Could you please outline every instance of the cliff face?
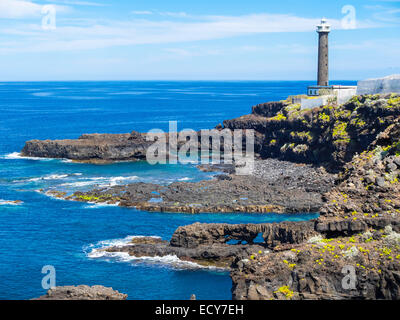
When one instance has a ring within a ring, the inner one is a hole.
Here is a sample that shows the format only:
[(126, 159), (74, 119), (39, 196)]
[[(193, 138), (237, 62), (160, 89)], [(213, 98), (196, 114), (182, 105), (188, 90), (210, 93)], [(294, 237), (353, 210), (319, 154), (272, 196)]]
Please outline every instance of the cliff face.
[(27, 141), (21, 152), (24, 156), (42, 157), (49, 158), (64, 158), (83, 161), (87, 160), (102, 161), (133, 160), (145, 159), (147, 149), (151, 143), (146, 141), (144, 135), (134, 131), (130, 134), (85, 134), (75, 140), (35, 140)]
[(301, 243), (316, 233), (314, 230), (314, 221), (307, 221), (303, 222), (285, 222), (277, 224), (266, 223), (262, 224), (249, 224), (239, 225), (215, 223), (216, 224), (206, 224), (196, 223), (191, 225), (178, 227), (174, 233), (170, 241), (171, 245), (176, 247), (193, 248), (203, 245), (224, 244), (231, 240), (253, 244), (258, 235), (261, 234), (264, 240), (264, 244), (269, 247), (274, 247), (281, 244), (288, 244)]
[(325, 204), (321, 210), (321, 214), (315, 223), (315, 231), (319, 234), (297, 245), (289, 242), (274, 248), (274, 252), (267, 254), (254, 254), (252, 259), (236, 259), (231, 275), (233, 283), (233, 299), (400, 299), (400, 185), (399, 181), (400, 169), (400, 119), (397, 119), (378, 135), (361, 154), (356, 156), (347, 164), (336, 180), (336, 186), (326, 193), (324, 197)]
[(399, 250), (395, 249), (378, 238), (382, 236), (389, 237), (390, 232), (376, 232), (371, 236), (365, 233), (361, 236), (331, 239), (323, 239), (316, 243), (307, 242), (290, 250), (278, 251), (267, 254), (253, 254), (251, 259), (237, 259), (231, 275), (233, 283), (233, 299), (268, 300), (285, 300), (314, 299), (318, 300), (359, 299), (400, 299), (400, 264), (392, 254), (399, 254)]
[(399, 181), (400, 169), (400, 118), (390, 124), (385, 131), (381, 132), (368, 148), (360, 154), (355, 156), (352, 161), (346, 164), (343, 171), (339, 174), (336, 182), (336, 186), (324, 195), (325, 205), (320, 209), (321, 216), (325, 220), (343, 219), (347, 221), (371, 220), (376, 217), (381, 216), (391, 219), (398, 219), (400, 211), (400, 185)]
[(254, 129), (257, 133), (255, 150), (263, 157), (269, 157), (298, 162), (321, 164), (333, 169), (338, 169), (346, 163), (350, 161), (355, 154), (366, 150), (370, 143), (394, 121), (400, 114), (400, 96), (396, 94), (388, 94), (386, 95), (374, 95), (356, 96), (344, 105), (338, 106), (329, 105), (312, 109), (300, 110), (300, 105), (291, 104), (287, 101), (267, 103), (253, 107), (252, 114), (223, 122), (225, 127), (231, 129)]

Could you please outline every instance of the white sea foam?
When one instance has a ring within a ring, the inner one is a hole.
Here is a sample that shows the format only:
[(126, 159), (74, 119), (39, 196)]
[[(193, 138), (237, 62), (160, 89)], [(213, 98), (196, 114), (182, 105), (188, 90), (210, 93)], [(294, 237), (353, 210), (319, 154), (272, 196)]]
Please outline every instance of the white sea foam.
[(77, 181), (79, 182), (64, 183), (59, 186), (68, 187), (82, 187), (96, 184), (96, 182), (92, 181)]
[(120, 202), (112, 203), (114, 204), (104, 203), (99, 203), (87, 202), (90, 204), (83, 207), (87, 209), (93, 209), (105, 207), (112, 206), (119, 206)]
[(16, 180), (13, 182), (34, 182), (44, 180), (61, 180), (66, 178), (70, 176), (76, 176), (83, 175), (80, 173), (73, 173), (71, 174), (52, 174), (39, 177), (32, 178), (24, 180)]
[(127, 252), (109, 252), (102, 250), (96, 250), (96, 249), (88, 254), (88, 257), (94, 259), (101, 259), (112, 260), (117, 262), (140, 263), (158, 264), (165, 265), (175, 268), (180, 269), (211, 269), (208, 267), (202, 266), (193, 262), (185, 261), (179, 259), (176, 255), (156, 256), (153, 257), (149, 256), (145, 256), (137, 257), (129, 255)]
[[(1, 156), (1, 158), (11, 160), (21, 159), (30, 160), (35, 160), (46, 161), (57, 160), (54, 158), (34, 157), (28, 156), (23, 156), (18, 152), (15, 152)], [(61, 159), (56, 159), (59, 160)]]
[(67, 96), (57, 95), (59, 96), (55, 96), (55, 98), (65, 99), (74, 100), (100, 100), (107, 99), (107, 97), (89, 96)]
[(108, 182), (104, 185), (101, 186), (114, 186), (119, 184), (120, 182), (125, 181), (134, 180), (138, 179), (138, 176), (130, 176), (124, 177), (121, 176), (117, 177), (113, 177), (109, 179), (109, 182)]
[(23, 204), (23, 202), (22, 201), (18, 201), (16, 202), (13, 200), (6, 200), (0, 199), (0, 205), (12, 205), (14, 206)]
[(185, 261), (179, 259), (176, 255), (156, 256), (153, 257), (149, 256), (144, 256), (138, 257), (129, 255), (129, 253), (125, 252), (108, 252), (103, 249), (94, 249), (86, 255), (92, 259), (100, 259), (111, 260), (117, 262), (158, 264), (165, 265), (176, 268), (181, 269), (206, 269), (210, 267), (202, 266), (193, 262)]
[(116, 177), (101, 177), (83, 178), (79, 178), (84, 181), (78, 181), (65, 183), (61, 184), (61, 186), (68, 187), (82, 187), (94, 185), (98, 185), (100, 187), (106, 187), (115, 186), (120, 184), (125, 181), (133, 181), (139, 178), (137, 177), (139, 176), (129, 176), (125, 177), (120, 176)]
[(67, 175), (69, 174), (51, 174), (53, 175), (44, 176), (43, 179), (46, 180), (56, 180), (63, 179), (69, 176)]
[(178, 181), (185, 181), (192, 180), (192, 178), (186, 177), (178, 179)]
[(120, 91), (122, 92), (117, 92), (107, 93), (110, 95), (141, 95), (148, 94), (151, 92), (137, 91)]
[(2, 156), (2, 158), (7, 159), (29, 159), (34, 160), (43, 159), (41, 158), (33, 157), (29, 157), (23, 156), (18, 152), (15, 152)]
[(45, 97), (50, 96), (54, 94), (51, 92), (36, 92), (31, 94), (34, 96), (43, 97)]
[(153, 236), (135, 235), (137, 236), (131, 235), (129, 235), (124, 238), (120, 238), (100, 241), (95, 244), (91, 244), (85, 248), (90, 249), (103, 249), (107, 247), (114, 246), (122, 246), (128, 244), (134, 238), (142, 238), (146, 237), (157, 238), (161, 238), (157, 236)]
[(122, 247), (129, 243), (134, 238), (144, 238), (142, 237), (161, 238), (157, 236), (131, 236), (131, 235), (124, 238), (116, 239), (106, 240), (84, 247), (84, 251), (89, 259), (104, 259), (108, 261), (111, 260), (117, 262), (140, 263), (144, 263), (165, 265), (179, 269), (204, 269), (223, 270), (225, 269), (208, 266), (203, 266), (196, 263), (179, 259), (176, 255), (156, 256), (153, 257), (149, 256), (144, 256), (138, 257), (129, 255), (127, 252), (108, 252), (104, 250), (108, 247)]

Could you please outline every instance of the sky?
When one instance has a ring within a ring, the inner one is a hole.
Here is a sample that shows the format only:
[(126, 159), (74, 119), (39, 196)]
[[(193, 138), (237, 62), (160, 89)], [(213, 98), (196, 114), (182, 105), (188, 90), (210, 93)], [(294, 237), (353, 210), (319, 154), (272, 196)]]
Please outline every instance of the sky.
[(290, 0), (271, 1), (267, 0), (185, 0), (0, 0), (0, 81), (131, 80), (316, 80), (318, 35), (314, 30), (323, 16), (333, 26), (329, 36), (330, 80), (357, 80), (380, 77), (400, 72), (400, 0), (344, 0), (330, 1), (312, 0), (308, 1)]

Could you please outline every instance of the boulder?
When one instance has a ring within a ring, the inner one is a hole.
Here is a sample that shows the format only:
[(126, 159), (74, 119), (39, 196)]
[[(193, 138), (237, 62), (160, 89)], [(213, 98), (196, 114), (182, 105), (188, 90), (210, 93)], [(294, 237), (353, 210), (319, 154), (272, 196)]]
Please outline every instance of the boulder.
[(44, 295), (32, 300), (127, 300), (127, 294), (123, 294), (111, 288), (98, 285), (91, 286), (83, 285), (77, 286), (61, 286), (52, 288), (47, 291), (46, 295)]

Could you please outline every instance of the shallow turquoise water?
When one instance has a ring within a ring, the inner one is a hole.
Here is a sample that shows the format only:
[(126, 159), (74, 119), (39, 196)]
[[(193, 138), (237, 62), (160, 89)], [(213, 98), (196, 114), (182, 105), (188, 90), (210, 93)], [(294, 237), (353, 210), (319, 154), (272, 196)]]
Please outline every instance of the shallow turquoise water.
[[(309, 82), (206, 82), (75, 82), (35, 83), (0, 83), (0, 275), (0, 299), (26, 299), (43, 294), (41, 269), (45, 265), (53, 265), (56, 270), (56, 285), (101, 284), (128, 294), (130, 299), (188, 299), (193, 292), (200, 299), (231, 299), (231, 281), (227, 273), (214, 270), (199, 269), (177, 263), (173, 258), (156, 260), (128, 260), (123, 257), (96, 257), (90, 254), (94, 249), (116, 241), (123, 241), (129, 235), (157, 236), (168, 240), (178, 226), (197, 222), (256, 223), (311, 219), (317, 215), (233, 214), (195, 214), (151, 213), (111, 206), (102, 206), (52, 199), (37, 190), (64, 189), (68, 191), (82, 190), (98, 185), (111, 185), (142, 181), (167, 184), (176, 181), (196, 181), (210, 178), (212, 174), (200, 172), (192, 165), (177, 165), (151, 166), (145, 162), (104, 165), (79, 164), (61, 160), (20, 159), (17, 154), (28, 139), (77, 138), (80, 134), (97, 132), (122, 133), (134, 130), (145, 131), (155, 128), (168, 129), (168, 120), (178, 120), (178, 129), (191, 128), (195, 130), (211, 128), (224, 120), (250, 112), (251, 105), (271, 100), (283, 99), (289, 94), (303, 93)], [(9, 204), (10, 200), (22, 200), (20, 205)]]

